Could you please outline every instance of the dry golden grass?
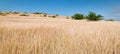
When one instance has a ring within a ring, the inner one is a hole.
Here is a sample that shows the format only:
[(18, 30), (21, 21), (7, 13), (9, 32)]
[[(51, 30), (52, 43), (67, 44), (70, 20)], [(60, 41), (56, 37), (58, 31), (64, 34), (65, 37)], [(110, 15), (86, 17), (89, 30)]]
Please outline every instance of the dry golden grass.
[(68, 19), (46, 18), (28, 17), (0, 17), (0, 54), (120, 54), (120, 22), (100, 21), (90, 21), (88, 22), (84, 20), (72, 20)]

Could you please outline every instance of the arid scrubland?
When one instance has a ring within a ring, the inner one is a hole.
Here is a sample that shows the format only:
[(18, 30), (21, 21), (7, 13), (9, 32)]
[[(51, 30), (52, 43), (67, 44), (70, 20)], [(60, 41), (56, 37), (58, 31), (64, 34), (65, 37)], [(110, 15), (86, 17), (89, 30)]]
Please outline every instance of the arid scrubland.
[(7, 17), (3, 16), (1, 17), (0, 18), (0, 54), (120, 54), (120, 22), (114, 21), (94, 21), (76, 20), (67, 19), (53, 18), (47, 18), (29, 17)]

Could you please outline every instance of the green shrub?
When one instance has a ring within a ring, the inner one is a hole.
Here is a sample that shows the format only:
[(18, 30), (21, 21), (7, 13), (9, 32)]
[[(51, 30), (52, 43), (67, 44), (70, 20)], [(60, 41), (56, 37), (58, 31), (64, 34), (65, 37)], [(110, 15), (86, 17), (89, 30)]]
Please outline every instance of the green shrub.
[(90, 13), (86, 16), (86, 20), (87, 19), (91, 21), (95, 21), (102, 20), (102, 17), (104, 16), (100, 15), (96, 15), (96, 13), (92, 12), (88, 12)]
[(82, 14), (77, 14), (79, 13), (75, 14), (72, 16), (72, 19), (78, 19), (79, 20), (84, 19), (84, 15)]
[(22, 16), (28, 16), (30, 15), (24, 14), (19, 15)]

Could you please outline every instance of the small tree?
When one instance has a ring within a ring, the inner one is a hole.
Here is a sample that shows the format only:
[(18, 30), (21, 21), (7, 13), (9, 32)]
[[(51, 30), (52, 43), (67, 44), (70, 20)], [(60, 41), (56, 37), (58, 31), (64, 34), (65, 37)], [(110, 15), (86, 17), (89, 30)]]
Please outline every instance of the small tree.
[(77, 14), (79, 13), (75, 14), (71, 17), (74, 19), (79, 19), (77, 20), (84, 19), (84, 15), (82, 14)]
[(97, 14), (93, 12), (89, 12), (89, 14), (85, 17), (89, 20), (94, 21), (102, 20), (102, 17), (104, 16), (100, 15), (95, 15)]

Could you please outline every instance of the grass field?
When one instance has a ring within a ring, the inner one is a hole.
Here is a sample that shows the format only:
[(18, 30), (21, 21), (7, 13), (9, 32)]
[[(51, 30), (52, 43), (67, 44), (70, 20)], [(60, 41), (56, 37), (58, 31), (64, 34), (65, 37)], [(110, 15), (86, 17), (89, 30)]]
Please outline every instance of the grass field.
[(76, 20), (67, 19), (53, 18), (46, 18), (30, 17), (26, 17), (22, 16), (24, 17), (0, 17), (0, 54), (120, 54), (120, 22), (114, 21), (94, 21)]

